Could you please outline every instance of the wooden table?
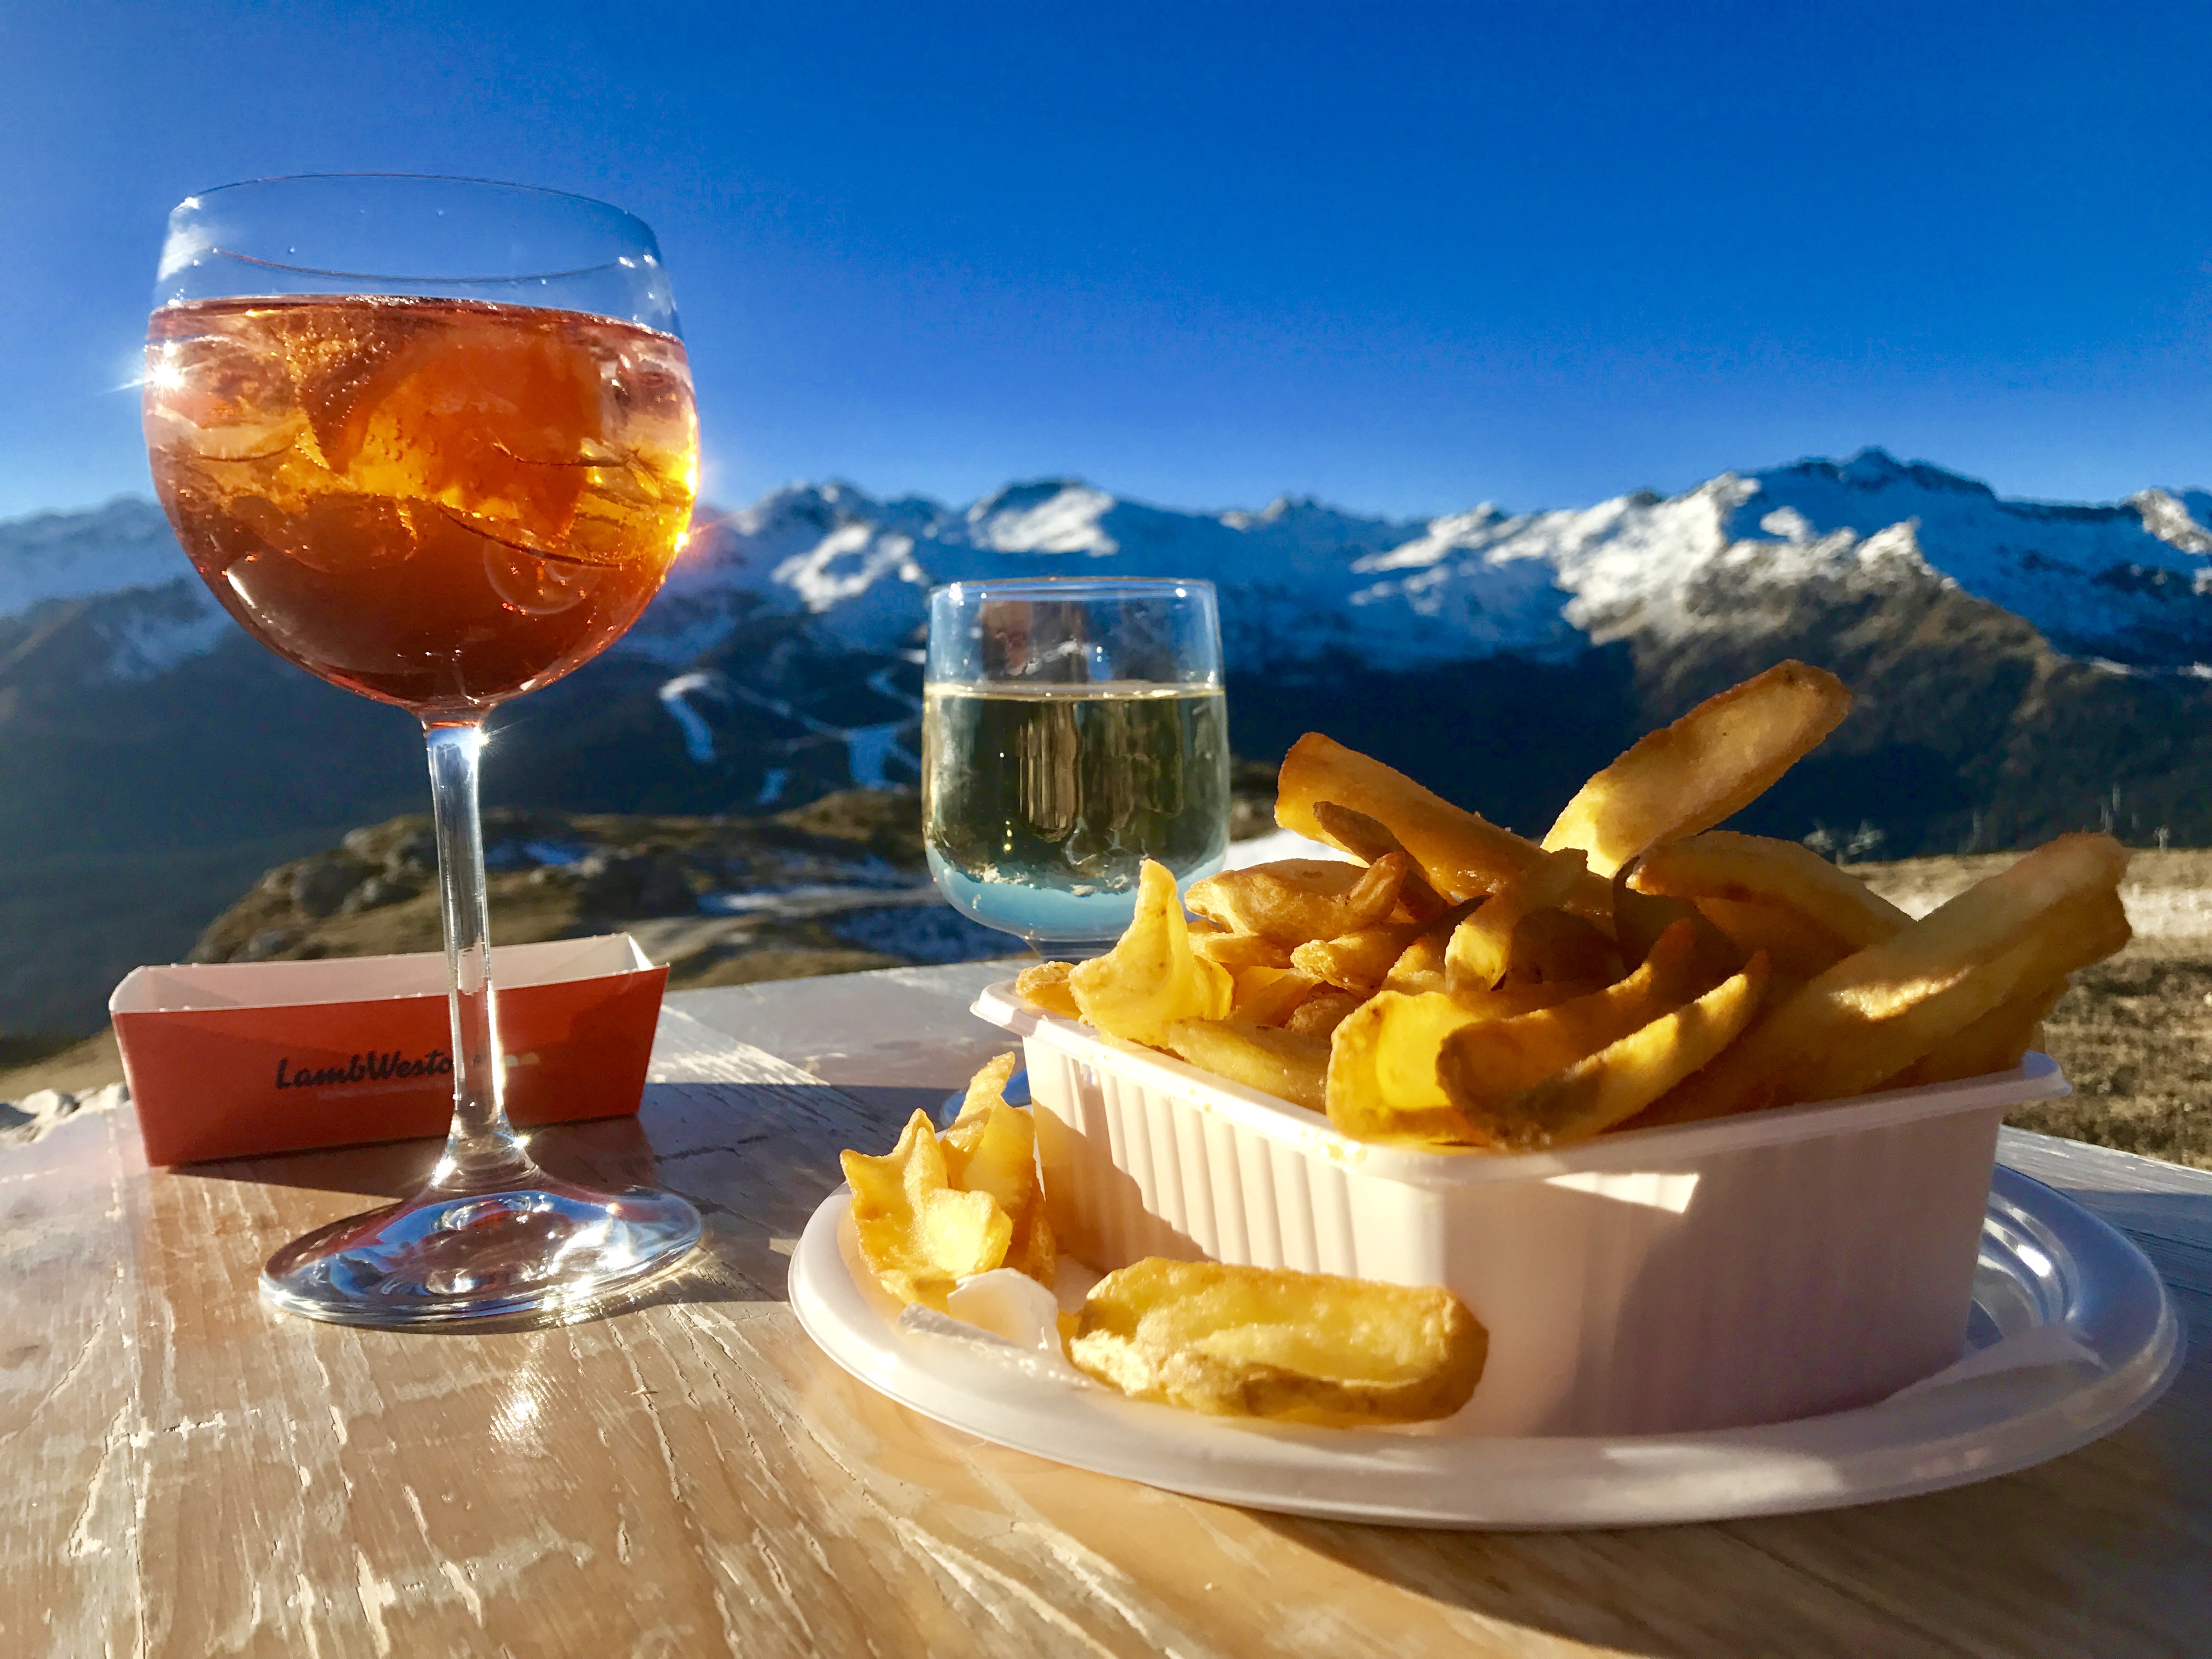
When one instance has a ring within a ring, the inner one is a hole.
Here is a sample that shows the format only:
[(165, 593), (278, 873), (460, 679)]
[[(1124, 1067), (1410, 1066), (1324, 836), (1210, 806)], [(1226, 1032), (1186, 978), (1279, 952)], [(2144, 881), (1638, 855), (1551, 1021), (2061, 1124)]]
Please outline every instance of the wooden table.
[(869, 1393), (818, 1354), (781, 1301), (785, 1251), (836, 1175), (840, 1146), (884, 1147), (913, 1103), (938, 1097), (996, 1042), (962, 1010), (988, 970), (968, 967), (672, 997), (641, 1118), (541, 1134), (548, 1163), (588, 1176), (657, 1179), (690, 1195), (711, 1222), (703, 1258), (640, 1309), (561, 1329), (398, 1336), (279, 1318), (253, 1292), (260, 1261), (290, 1236), (412, 1185), (434, 1150), (423, 1145), (148, 1171), (126, 1111), (81, 1115), (37, 1143), (0, 1152), (1, 1655), (574, 1656), (830, 1655), (1412, 1655), (2179, 1656), (2212, 1650), (2212, 1176), (2033, 1136), (2008, 1134), (2005, 1160), (2074, 1193), (2145, 1246), (2187, 1310), (2193, 1350), (2181, 1380), (2157, 1407), (2100, 1444), (2027, 1473), (1923, 1498), (1810, 1516), (1636, 1531), (1542, 1534), (1428, 1534), (1249, 1514), (1060, 1468), (939, 1428)]

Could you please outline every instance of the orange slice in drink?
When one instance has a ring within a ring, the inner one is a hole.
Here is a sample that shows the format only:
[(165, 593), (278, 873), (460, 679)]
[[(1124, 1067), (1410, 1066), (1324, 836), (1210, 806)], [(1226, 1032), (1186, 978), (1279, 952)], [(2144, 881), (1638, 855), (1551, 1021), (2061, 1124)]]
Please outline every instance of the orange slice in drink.
[(593, 467), (604, 454), (605, 411), (598, 362), (551, 313), (538, 328), (517, 329), (512, 313), (479, 319), (447, 312), (434, 323), (395, 306), (362, 319), (349, 338), (303, 341), (294, 362), (300, 397), (329, 468), (357, 491), (443, 507), (458, 522), (510, 546), (558, 552)]

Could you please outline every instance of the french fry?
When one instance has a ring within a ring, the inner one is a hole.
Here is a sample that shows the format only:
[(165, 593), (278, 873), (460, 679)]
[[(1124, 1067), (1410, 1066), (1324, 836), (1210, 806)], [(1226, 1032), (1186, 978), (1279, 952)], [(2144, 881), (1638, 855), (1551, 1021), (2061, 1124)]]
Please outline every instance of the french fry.
[(1383, 980), (1381, 989), (1408, 994), (1444, 992), (1448, 982), (1445, 959), (1449, 938), (1432, 929), (1416, 938), (1403, 951)]
[(915, 1111), (890, 1154), (873, 1158), (848, 1150), (840, 1154), (843, 1172), (853, 1192), (852, 1213), (861, 1255), (884, 1289), (901, 1301), (944, 1310), (946, 1297), (960, 1279), (1003, 1266), (1012, 1236), (1012, 1220), (988, 1193), (955, 1190), (949, 1184), (943, 1152), (926, 1113)]
[(1258, 934), (1221, 931), (1199, 931), (1194, 927), (1188, 935), (1189, 946), (1196, 956), (1234, 974), (1257, 967), (1285, 971), (1291, 967), (1291, 948)]
[(1364, 1000), (1360, 995), (1332, 987), (1324, 987), (1308, 994), (1284, 1021), (1284, 1029), (1297, 1035), (1328, 1039), (1336, 1028)]
[(2128, 854), (2107, 836), (2069, 835), (2049, 842), (1879, 944), (1849, 956), (1779, 1004), (1735, 1047), (1646, 1115), (1645, 1123), (1680, 1122), (1799, 1100), (1841, 1097), (1895, 1074), (2021, 990), (2045, 984), (2119, 947), (2129, 935), (2116, 891)]
[(1764, 951), (1776, 971), (1800, 980), (1815, 978), (1851, 953), (1853, 947), (1825, 927), (1794, 908), (1780, 905), (1701, 896), (1692, 902), (1699, 913), (1728, 940), (1742, 960)]
[(957, 1190), (989, 1195), (1009, 1219), (1009, 1240), (1001, 1264), (1025, 1273), (1049, 1288), (1054, 1281), (1057, 1251), (1037, 1176), (1032, 1115), (1006, 1104), (1001, 1093), (1018, 1057), (1009, 1053), (988, 1064), (970, 1081), (962, 1115), (939, 1139), (948, 1184)]
[(1311, 940), (1301, 945), (1291, 952), (1291, 963), (1300, 971), (1326, 983), (1364, 995), (1376, 990), (1409, 945), (1426, 931), (1421, 923), (1382, 923), (1333, 939)]
[(1489, 991), (1477, 989), (1452, 994), (1452, 1000), (1474, 1019), (1483, 1021), (1516, 1018), (1601, 991), (1606, 982), (1571, 981), (1515, 982), (1510, 979)]
[(1449, 995), (1438, 994), (1414, 996), (1385, 991), (1352, 1011), (1334, 1032), (1326, 1084), (1326, 1109), (1333, 1127), (1348, 1136), (1364, 1140), (1463, 1145), (1477, 1144), (1481, 1139), (1451, 1102), (1437, 1079), (1438, 1057), (1448, 1037), (1476, 1018)]
[(2015, 997), (2123, 947), (2131, 934), (2118, 892), (2107, 890), (2081, 895), (2051, 909), (2049, 926), (2021, 939), (1994, 961), (1979, 966), (1952, 985), (1893, 1009), (1872, 1029), (1835, 1042), (1815, 1064), (1808, 1058), (1784, 1073), (1778, 1102), (1837, 1099), (1872, 1091)]
[(1195, 955), (1173, 876), (1165, 866), (1148, 859), (1140, 865), (1139, 896), (1133, 921), (1111, 951), (1076, 966), (1068, 984), (1084, 1018), (1097, 1029), (1112, 1036), (1156, 1047), (1163, 1046), (1166, 1027), (1181, 1019), (1227, 1018), (1232, 1001), (1233, 981), (1227, 969)]
[(1474, 1021), (1449, 1032), (1439, 1047), (1437, 1083), (1453, 1106), (1477, 1127), (1522, 1093), (1686, 1003), (1711, 987), (1712, 981), (1698, 977), (1697, 939), (1686, 920), (1670, 928), (1632, 974), (1604, 988), (1514, 1018)]
[(1789, 660), (1702, 703), (1668, 727), (1648, 735), (1584, 785), (1543, 840), (1545, 850), (1584, 849), (1593, 872), (1606, 878), (1652, 846), (1711, 827), (1749, 803), (1827, 735), (1850, 709), (1850, 695), (1832, 673)]
[(1768, 965), (1763, 957), (1755, 957), (1739, 972), (1696, 1000), (1650, 1022), (1525, 1092), (1487, 1110), (1464, 1113), (1478, 1136), (1506, 1151), (1537, 1150), (1584, 1140), (1634, 1117), (1722, 1052), (1747, 1026), (1760, 1006)]
[(1316, 804), (1328, 801), (1379, 823), (1413, 859), (1438, 893), (1455, 902), (1489, 892), (1539, 861), (1540, 851), (1532, 842), (1449, 803), (1395, 770), (1318, 733), (1307, 733), (1289, 751), (1279, 772), (1276, 817), (1281, 827), (1355, 851), (1330, 836), (1316, 813)]
[(1623, 976), (1624, 964), (1617, 944), (1592, 921), (1561, 908), (1540, 908), (1523, 916), (1512, 930), (1506, 981), (1532, 983), (1566, 981), (1609, 983)]
[(1243, 1024), (1261, 1026), (1279, 1026), (1321, 982), (1296, 970), (1261, 967), (1236, 970), (1231, 1018)]
[(1127, 1395), (1214, 1414), (1344, 1426), (1426, 1420), (1451, 1416), (1471, 1397), (1484, 1370), (1488, 1340), (1485, 1329), (1450, 1291), (1271, 1268), (1154, 1257), (1111, 1273), (1091, 1290), (1067, 1346), (1070, 1360), (1090, 1376)]
[(1902, 909), (1873, 892), (1863, 881), (1799, 843), (1718, 830), (1655, 845), (1636, 861), (1627, 884), (1640, 894), (1784, 907), (1823, 928), (1850, 951), (1879, 943), (1893, 935), (1911, 920)]
[[(1395, 836), (1379, 820), (1331, 801), (1317, 801), (1312, 806), (1313, 816), (1328, 840), (1371, 865), (1393, 853), (1406, 853)], [(1417, 862), (1407, 854), (1411, 866), (1398, 898), (1405, 921), (1431, 921), (1449, 906), (1449, 902), (1436, 890)]]
[(1561, 907), (1587, 879), (1587, 855), (1577, 848), (1548, 856), (1503, 885), (1456, 926), (1446, 951), (1447, 988), (1453, 992), (1492, 989), (1510, 965), (1514, 933), (1520, 921), (1534, 910)]
[(1882, 1087), (1905, 1087), (1945, 1083), (2008, 1070), (2019, 1065), (2028, 1051), (2040, 1045), (2042, 1024), (2071, 984), (2063, 977), (2052, 983), (2018, 994), (1936, 1046), (1905, 1071), (1883, 1082)]
[(962, 1108), (955, 1121), (955, 1127), (984, 1116), (993, 1106), (1004, 1106), (1004, 1090), (1022, 1063), (1019, 1052), (1009, 1050), (992, 1058), (972, 1076), (964, 1091)]
[(1413, 862), (1401, 852), (1365, 866), (1325, 860), (1288, 860), (1224, 872), (1194, 884), (1185, 896), (1188, 908), (1218, 923), (1230, 934), (1255, 934), (1287, 946), (1353, 932), (1388, 920)]
[(1043, 1012), (1065, 1018), (1079, 1018), (1082, 1016), (1067, 983), (1074, 963), (1048, 960), (1026, 967), (1016, 978), (1016, 993)]
[(1283, 1030), (1228, 1021), (1180, 1021), (1169, 1028), (1167, 1046), (1182, 1059), (1217, 1075), (1318, 1112), (1324, 1109), (1326, 1074), (1330, 1049), (1327, 1037), (1304, 1036)]

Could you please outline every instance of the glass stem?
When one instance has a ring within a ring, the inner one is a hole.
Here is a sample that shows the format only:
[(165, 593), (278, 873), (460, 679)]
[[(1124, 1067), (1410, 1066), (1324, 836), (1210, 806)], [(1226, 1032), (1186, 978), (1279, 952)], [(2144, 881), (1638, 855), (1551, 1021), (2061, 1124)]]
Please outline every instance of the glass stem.
[(447, 963), (454, 1083), (454, 1112), (446, 1152), (432, 1176), (432, 1189), (458, 1193), (488, 1192), (524, 1184), (536, 1177), (536, 1170), (507, 1121), (490, 966), (486, 883), (478, 797), (479, 757), (484, 737), (479, 724), (424, 722), (433, 799)]

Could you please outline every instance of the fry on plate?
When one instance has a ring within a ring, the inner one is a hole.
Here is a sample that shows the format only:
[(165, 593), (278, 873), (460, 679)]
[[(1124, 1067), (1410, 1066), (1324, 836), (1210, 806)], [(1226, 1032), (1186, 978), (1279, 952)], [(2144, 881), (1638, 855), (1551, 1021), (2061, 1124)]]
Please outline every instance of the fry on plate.
[(840, 1163), (853, 1194), (851, 1213), (860, 1254), (880, 1285), (896, 1299), (945, 1310), (946, 1298), (961, 1279), (1004, 1267), (1015, 1267), (1049, 1287), (1054, 1280), (1056, 1250), (1037, 1175), (1031, 1114), (1006, 1104), (1002, 1093), (1019, 1060), (1009, 1052), (986, 1064), (971, 1079), (955, 1125), (939, 1137), (923, 1111), (914, 1112), (891, 1152), (877, 1157), (844, 1150)]
[(1487, 1332), (1450, 1291), (1273, 1268), (1149, 1258), (1106, 1275), (1088, 1294), (1067, 1349), (1072, 1362), (1091, 1376), (1127, 1395), (1212, 1414), (1342, 1426), (1431, 1420), (1453, 1415), (1472, 1395), (1486, 1363)]
[(1012, 1234), (1012, 1220), (988, 1192), (957, 1190), (949, 1181), (942, 1148), (925, 1112), (915, 1111), (890, 1153), (873, 1158), (848, 1150), (840, 1154), (844, 1174), (853, 1193), (852, 1212), (861, 1255), (884, 1289), (904, 1303), (921, 1303), (943, 1311), (945, 1297), (962, 1279), (1003, 1266)]

